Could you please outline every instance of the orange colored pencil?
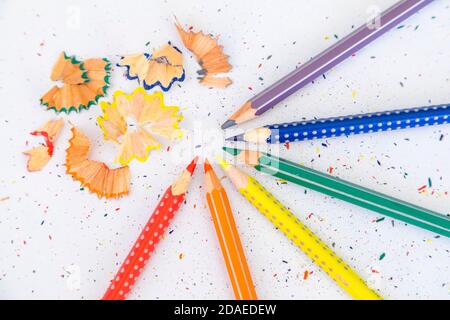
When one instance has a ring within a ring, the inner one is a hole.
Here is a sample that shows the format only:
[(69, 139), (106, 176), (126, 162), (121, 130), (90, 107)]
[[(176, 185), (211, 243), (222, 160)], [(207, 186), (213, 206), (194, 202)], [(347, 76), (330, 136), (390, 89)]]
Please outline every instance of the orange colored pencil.
[(237, 230), (228, 198), (226, 193), (208, 160), (205, 159), (204, 169), (205, 171), (205, 179), (206, 197), (220, 245), (233, 289), (235, 296), (237, 300), (258, 300), (245, 256)]

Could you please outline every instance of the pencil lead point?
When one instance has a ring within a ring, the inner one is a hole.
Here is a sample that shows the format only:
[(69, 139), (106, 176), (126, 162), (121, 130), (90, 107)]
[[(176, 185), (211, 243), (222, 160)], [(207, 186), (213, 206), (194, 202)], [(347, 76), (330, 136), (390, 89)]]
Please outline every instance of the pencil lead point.
[(196, 156), (187, 167), (186, 170), (192, 175), (195, 170), (197, 163), (197, 162), (199, 158), (200, 157)]
[(223, 169), (225, 170), (231, 165), (227, 162), (221, 157), (220, 156), (216, 156), (215, 158), (217, 162), (222, 168)]
[(240, 134), (238, 135), (226, 138), (225, 140), (228, 141), (244, 141), (244, 134)]
[(204, 172), (206, 173), (212, 170), (212, 167), (207, 158), (205, 158), (204, 165)]
[(242, 151), (242, 150), (235, 148), (224, 147), (226, 146), (222, 147), (223, 150), (234, 156), (235, 156), (241, 153)]
[(224, 129), (224, 130), (233, 126), (237, 124), (236, 123), (234, 120), (227, 120), (226, 122), (222, 124), (221, 128)]

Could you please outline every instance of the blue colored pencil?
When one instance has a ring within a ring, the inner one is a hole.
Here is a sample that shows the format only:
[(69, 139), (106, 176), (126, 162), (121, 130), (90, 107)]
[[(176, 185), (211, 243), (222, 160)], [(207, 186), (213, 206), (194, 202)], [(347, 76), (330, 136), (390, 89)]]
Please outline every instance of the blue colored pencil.
[(254, 143), (281, 143), (334, 137), (344, 135), (348, 136), (355, 134), (368, 133), (401, 129), (448, 123), (450, 116), (450, 104), (440, 105), (416, 108), (354, 115), (288, 123), (280, 124), (275, 124), (249, 130), (242, 134), (227, 138), (228, 141), (244, 141)]

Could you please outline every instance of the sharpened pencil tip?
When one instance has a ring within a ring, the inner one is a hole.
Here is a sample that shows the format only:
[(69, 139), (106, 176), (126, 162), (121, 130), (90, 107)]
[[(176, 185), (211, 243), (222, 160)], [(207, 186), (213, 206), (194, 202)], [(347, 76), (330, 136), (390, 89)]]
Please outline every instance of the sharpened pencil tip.
[(212, 170), (212, 167), (207, 158), (205, 158), (204, 165), (204, 172), (206, 173)]
[(244, 134), (240, 134), (238, 135), (226, 138), (225, 140), (228, 141), (244, 141)]
[(222, 124), (221, 128), (224, 129), (224, 130), (233, 126), (237, 124), (236, 123), (234, 120), (227, 120), (226, 122)]
[(223, 150), (234, 156), (235, 156), (241, 153), (243, 151), (239, 149), (226, 147), (224, 147), (226, 146), (222, 147)]
[(225, 170), (231, 165), (227, 162), (221, 157), (220, 156), (216, 156), (215, 158), (217, 162), (222, 168), (223, 169)]
[(199, 157), (197, 156), (196, 156), (187, 167), (186, 170), (192, 175), (195, 170)]

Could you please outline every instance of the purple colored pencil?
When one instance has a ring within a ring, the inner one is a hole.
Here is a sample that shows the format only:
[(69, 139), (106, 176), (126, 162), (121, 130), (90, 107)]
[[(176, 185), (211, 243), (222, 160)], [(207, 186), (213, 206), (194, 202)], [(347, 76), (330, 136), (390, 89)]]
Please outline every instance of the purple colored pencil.
[(366, 23), (344, 38), (339, 41), (329, 48), (255, 96), (250, 99), (243, 105), (222, 125), (222, 129), (226, 129), (235, 125), (255, 118), (267, 111), (278, 103), (306, 85), (350, 56), (377, 38), (433, 1), (434, 0), (402, 0), (397, 3), (385, 11), (381, 13), (373, 23)]

